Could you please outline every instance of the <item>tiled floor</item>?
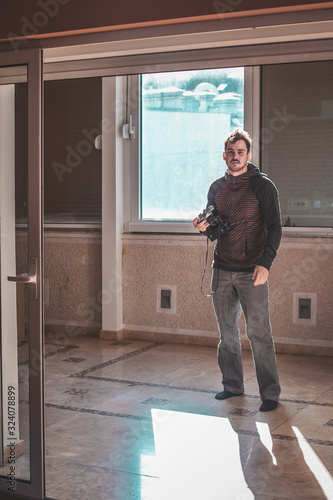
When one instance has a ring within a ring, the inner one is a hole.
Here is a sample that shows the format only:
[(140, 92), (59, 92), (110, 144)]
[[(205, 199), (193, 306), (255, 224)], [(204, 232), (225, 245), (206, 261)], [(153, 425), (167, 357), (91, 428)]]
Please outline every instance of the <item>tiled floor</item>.
[(277, 355), (282, 394), (278, 409), (269, 413), (258, 412), (260, 402), (251, 353), (244, 350), (245, 395), (219, 402), (213, 397), (221, 388), (221, 379), (214, 348), (136, 341), (118, 342), (78, 336), (67, 345), (48, 345), (46, 363), (46, 491), (48, 496), (62, 500), (267, 500), (289, 499), (316, 500), (333, 499), (333, 392), (332, 359), (289, 355)]

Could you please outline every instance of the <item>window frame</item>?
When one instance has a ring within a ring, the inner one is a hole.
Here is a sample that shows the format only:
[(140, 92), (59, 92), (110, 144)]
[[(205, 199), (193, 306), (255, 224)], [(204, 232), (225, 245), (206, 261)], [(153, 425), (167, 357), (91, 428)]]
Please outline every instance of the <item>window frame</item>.
[[(64, 54), (57, 54), (58, 49), (48, 48), (44, 49), (44, 63), (45, 80), (52, 79), (75, 78), (94, 76), (113, 76), (134, 78), (141, 73), (198, 69), (207, 69), (217, 67), (248, 67), (295, 62), (333, 60), (333, 39), (325, 37), (320, 24), (314, 27), (314, 36), (294, 37), (294, 31), (285, 36), (283, 40), (277, 40), (271, 33), (272, 27), (266, 27), (267, 34), (261, 33), (260, 44), (253, 40), (245, 44), (224, 42), (222, 47), (217, 47), (215, 43), (200, 47), (197, 45), (193, 47), (179, 45), (178, 37), (172, 35), (167, 37), (171, 47), (174, 40), (176, 45), (172, 50), (164, 51), (154, 49), (154, 38), (148, 50), (129, 51), (125, 53), (108, 51), (104, 54), (98, 42), (93, 48), (94, 58), (91, 53), (88, 58), (83, 57), (71, 52), (71, 47), (63, 49)], [(138, 221), (135, 208), (138, 204), (138, 155), (135, 151), (135, 140), (125, 141), (123, 148), (123, 211), (121, 215), (123, 232), (146, 232), (197, 233), (190, 222), (180, 223), (163, 221), (159, 222)], [(315, 228), (283, 228), (283, 234), (295, 236), (333, 236), (333, 229), (329, 227)], [(260, 117), (252, 117), (253, 129), (245, 122), (246, 127), (253, 136), (254, 145), (259, 142), (260, 124)], [(255, 93), (254, 101), (249, 103), (249, 109), (255, 108)], [(134, 120), (137, 135), (139, 123)], [(135, 115), (135, 107), (132, 106), (131, 115)], [(254, 86), (258, 95), (258, 84)]]
[[(133, 233), (170, 233), (175, 234), (179, 233), (198, 234), (191, 221), (157, 220), (140, 220), (141, 187), (141, 128), (140, 103), (138, 99), (130, 105), (130, 109), (136, 129), (135, 139), (130, 141), (130, 153), (129, 171), (126, 176), (130, 179), (130, 187), (124, 194), (125, 203), (129, 208), (128, 215), (124, 220), (124, 232)], [(261, 115), (261, 68), (265, 63), (258, 66), (244, 66), (244, 127), (252, 137), (252, 161), (260, 167), (260, 137)], [(333, 227), (328, 226), (318, 227), (282, 227), (283, 236), (307, 237), (333, 237)], [(141, 96), (140, 87), (140, 75), (131, 75), (130, 80), (131, 95)], [(321, 56), (313, 58), (314, 61), (329, 59)], [(271, 64), (279, 64), (282, 60), (277, 60)], [(296, 61), (292, 58), (294, 62), (302, 62), (301, 58)], [(196, 69), (201, 69), (199, 63)], [(286, 60), (282, 63), (292, 62)], [(194, 69), (192, 64), (189, 69)]]
[[(126, 203), (130, 204), (130, 220), (125, 223), (125, 230), (129, 232), (150, 232), (173, 233), (186, 233), (195, 234), (198, 232), (194, 228), (191, 220), (158, 220), (140, 219), (141, 193), (141, 178), (142, 166), (141, 162), (142, 158), (141, 153), (141, 114), (140, 99), (133, 100), (133, 103), (129, 98), (129, 107), (136, 129), (135, 138), (130, 141), (130, 197), (126, 196), (126, 189), (125, 191)], [(244, 127), (250, 134), (253, 138), (253, 150), (254, 154), (252, 158), (254, 162), (259, 162), (259, 135), (255, 132), (258, 128), (260, 121), (260, 67), (244, 67)], [(130, 77), (129, 88), (129, 95), (141, 96), (140, 81), (140, 75), (134, 75)], [(221, 140), (221, 154), (222, 156), (223, 145)], [(223, 170), (221, 170), (221, 177), (223, 174)], [(197, 214), (193, 214), (193, 219), (196, 215)]]

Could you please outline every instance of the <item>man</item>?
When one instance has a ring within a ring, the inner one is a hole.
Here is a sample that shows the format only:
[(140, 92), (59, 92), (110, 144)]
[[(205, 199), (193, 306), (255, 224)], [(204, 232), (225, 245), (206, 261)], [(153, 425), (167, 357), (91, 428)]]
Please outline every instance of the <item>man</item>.
[[(270, 268), (280, 243), (282, 231), (278, 195), (275, 185), (250, 162), (251, 155), (250, 151), (251, 139), (248, 133), (237, 129), (225, 139), (223, 155), (227, 168), (224, 176), (213, 183), (209, 189), (207, 206), (214, 205), (218, 211), (218, 219), (223, 223), (228, 223), (227, 229), (217, 237), (214, 252), (212, 287), (214, 308), (220, 335), (220, 341), (218, 347), (218, 362), (222, 373), (224, 390), (216, 394), (215, 398), (221, 400), (244, 394), (242, 357), (239, 336), (238, 322), (242, 308), (246, 322), (246, 332), (250, 341), (262, 403), (259, 411), (270, 411), (277, 408), (280, 392), (280, 388), (268, 309), (268, 277)], [(212, 235), (215, 230), (206, 219), (200, 222), (197, 216), (193, 221), (193, 226), (205, 235)]]

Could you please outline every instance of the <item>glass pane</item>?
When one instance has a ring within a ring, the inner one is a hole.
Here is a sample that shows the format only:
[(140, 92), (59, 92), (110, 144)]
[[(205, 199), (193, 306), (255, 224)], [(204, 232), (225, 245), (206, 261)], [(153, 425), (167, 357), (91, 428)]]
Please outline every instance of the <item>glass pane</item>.
[(261, 137), (262, 159), (262, 168), (276, 184), (279, 189), (283, 226), (315, 227), (333, 227), (333, 181), (332, 168), (333, 144), (333, 60), (323, 62), (298, 63), (268, 66), (263, 67), (262, 122)]
[(44, 166), (45, 210), (44, 215), (44, 223), (101, 223), (101, 150), (95, 139), (101, 135), (102, 106), (101, 93), (101, 78), (88, 78), (82, 79), (44, 82), (45, 119)]
[(224, 137), (237, 127), (243, 128), (244, 118), (244, 68), (238, 68), (192, 71), (142, 75), (142, 132), (141, 185), (141, 219), (172, 219), (176, 220), (191, 219), (206, 206), (206, 194), (211, 183), (223, 174), (224, 170), (222, 155)]
[(1, 362), (2, 406), (1, 421), (3, 429), (0, 460), (0, 476), (6, 479), (8, 491), (15, 491), (17, 481), (30, 479), (29, 368), (29, 336), (28, 324), (29, 320), (28, 299), (28, 286), (24, 284), (16, 284), (7, 280), (8, 276), (27, 273), (28, 269), (27, 204), (28, 199), (27, 192), (28, 169), (27, 152), (27, 122), (28, 112), (27, 89), (27, 70), (25, 66), (14, 68), (0, 68), (0, 210), (1, 232)]

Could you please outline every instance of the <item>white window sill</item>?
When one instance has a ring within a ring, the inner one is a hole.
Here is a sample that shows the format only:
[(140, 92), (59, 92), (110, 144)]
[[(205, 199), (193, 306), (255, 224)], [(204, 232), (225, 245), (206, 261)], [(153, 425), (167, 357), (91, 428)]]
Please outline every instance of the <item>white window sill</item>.
[[(186, 233), (194, 235), (198, 235), (197, 231), (193, 226), (192, 222), (171, 222), (167, 221), (163, 222), (159, 221), (137, 221), (129, 224), (129, 233), (167, 233), (171, 234)], [(282, 232), (283, 236), (302, 237), (333, 237), (333, 228), (324, 227), (320, 228), (314, 227), (283, 227)]]
[(166, 233), (188, 233), (197, 234), (198, 232), (193, 226), (192, 222), (188, 222), (174, 221), (176, 222), (168, 221), (162, 222), (158, 220), (154, 221), (143, 221), (131, 222), (129, 225), (129, 233), (138, 232)]

